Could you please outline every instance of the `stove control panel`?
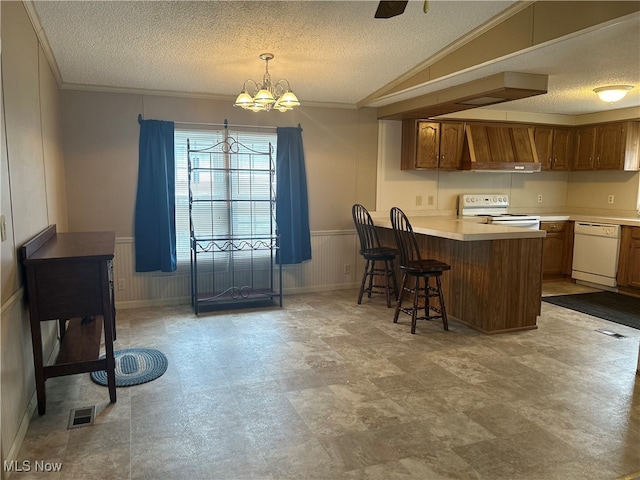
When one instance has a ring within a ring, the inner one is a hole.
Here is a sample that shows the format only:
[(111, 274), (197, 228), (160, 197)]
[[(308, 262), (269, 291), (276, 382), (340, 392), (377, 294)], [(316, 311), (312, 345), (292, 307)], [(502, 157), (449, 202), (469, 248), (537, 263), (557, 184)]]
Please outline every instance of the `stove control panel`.
[(461, 194), (459, 200), (461, 208), (507, 208), (509, 205), (509, 198), (507, 194)]

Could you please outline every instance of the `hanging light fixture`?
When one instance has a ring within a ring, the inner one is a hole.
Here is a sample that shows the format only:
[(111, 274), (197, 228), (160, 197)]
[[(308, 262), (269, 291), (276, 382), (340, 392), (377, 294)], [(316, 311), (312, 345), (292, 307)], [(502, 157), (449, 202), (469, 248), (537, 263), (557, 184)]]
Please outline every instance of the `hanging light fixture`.
[(614, 86), (608, 86), (595, 88), (594, 91), (602, 101), (610, 103), (616, 102), (620, 100), (625, 97), (628, 92), (634, 87), (630, 85), (616, 85)]
[[(263, 78), (262, 84), (256, 82), (250, 79), (245, 81), (241, 92), (235, 101), (234, 106), (238, 106), (255, 112), (275, 109), (283, 112), (291, 110), (295, 107), (300, 105), (300, 103), (295, 95), (291, 90), (289, 82), (285, 79), (281, 79), (277, 83), (273, 84), (268, 69), (268, 62), (274, 58), (274, 55), (270, 53), (263, 53), (258, 57), (266, 62), (265, 71)], [(253, 94), (249, 93), (249, 85), (251, 84)]]

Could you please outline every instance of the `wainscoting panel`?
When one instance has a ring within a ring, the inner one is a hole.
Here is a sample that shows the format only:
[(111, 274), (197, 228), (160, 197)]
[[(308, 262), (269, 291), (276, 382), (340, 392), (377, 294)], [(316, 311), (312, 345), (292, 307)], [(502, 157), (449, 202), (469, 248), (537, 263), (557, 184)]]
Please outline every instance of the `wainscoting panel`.
[[(321, 231), (311, 233), (312, 259), (300, 265), (287, 265), (282, 268), (284, 294), (352, 288), (357, 286), (364, 266), (363, 261), (358, 253), (358, 239), (355, 231)], [(190, 303), (191, 290), (190, 283), (190, 269), (188, 260), (180, 264), (177, 271), (170, 273), (155, 272), (135, 273), (134, 239), (129, 237), (117, 238), (114, 262), (114, 274), (116, 305), (120, 308), (132, 308), (157, 305), (180, 304)]]
[[(30, 325), (28, 309), (24, 300), (24, 290), (21, 288), (2, 305), (0, 316), (0, 362), (2, 369), (0, 394), (1, 416), (2, 454), (4, 460), (15, 460), (35, 408), (35, 378)], [(52, 351), (57, 347), (57, 322), (41, 322), (44, 359), (49, 359)]]

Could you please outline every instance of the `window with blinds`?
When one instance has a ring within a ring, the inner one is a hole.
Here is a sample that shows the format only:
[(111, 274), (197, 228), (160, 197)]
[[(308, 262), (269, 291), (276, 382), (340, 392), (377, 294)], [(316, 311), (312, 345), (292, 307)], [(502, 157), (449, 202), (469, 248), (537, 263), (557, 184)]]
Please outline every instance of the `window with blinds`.
[[(269, 236), (274, 224), (271, 220), (272, 211), (269, 200), (275, 190), (275, 185), (264, 171), (271, 168), (269, 155), (250, 153), (254, 151), (262, 153), (269, 152), (270, 144), (273, 151), (271, 158), (275, 162), (276, 131), (270, 130), (241, 131), (230, 127), (215, 130), (175, 129), (176, 203), (176, 236), (178, 263), (183, 267), (188, 266), (190, 255), (189, 188), (187, 139), (191, 150), (203, 150), (202, 154), (191, 152), (192, 169), (197, 166), (203, 170), (192, 170), (191, 186), (192, 190), (192, 216), (194, 220), (194, 237), (203, 239), (242, 238), (254, 238), (262, 235)], [(239, 153), (206, 153), (206, 149), (225, 141), (232, 146), (239, 142), (242, 146)], [(244, 255), (236, 253), (234, 257), (238, 260)], [(250, 252), (252, 256), (260, 255), (260, 252)], [(270, 256), (266, 250), (263, 255)]]

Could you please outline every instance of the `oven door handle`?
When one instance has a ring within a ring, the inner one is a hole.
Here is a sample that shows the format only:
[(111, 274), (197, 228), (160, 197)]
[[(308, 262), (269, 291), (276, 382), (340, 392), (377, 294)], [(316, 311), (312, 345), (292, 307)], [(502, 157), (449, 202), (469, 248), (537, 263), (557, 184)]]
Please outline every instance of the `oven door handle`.
[(530, 228), (534, 227), (539, 228), (539, 220), (505, 220), (503, 221), (499, 220), (495, 220), (490, 223), (498, 225), (512, 227), (526, 228)]

